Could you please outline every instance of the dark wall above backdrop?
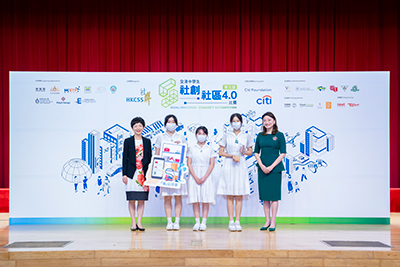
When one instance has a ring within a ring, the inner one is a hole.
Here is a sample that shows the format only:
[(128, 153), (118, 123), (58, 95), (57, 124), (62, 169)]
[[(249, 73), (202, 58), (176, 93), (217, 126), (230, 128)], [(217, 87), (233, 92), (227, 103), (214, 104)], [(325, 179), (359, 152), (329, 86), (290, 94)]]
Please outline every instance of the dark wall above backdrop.
[(0, 152), (0, 187), (9, 187), (9, 71), (83, 71), (128, 72), (226, 72), (313, 71), (390, 71), (390, 127), (391, 187), (400, 187), (399, 140), (399, 93), (400, 55), (399, 51), (400, 29), (400, 2), (396, 0), (348, 1), (321, 1), (317, 0), (301, 1), (228, 0), (224, 1), (172, 1), (157, 0), (147, 1), (110, 1), (42, 0), (20, 1), (0, 1), (0, 75), (1, 79)]

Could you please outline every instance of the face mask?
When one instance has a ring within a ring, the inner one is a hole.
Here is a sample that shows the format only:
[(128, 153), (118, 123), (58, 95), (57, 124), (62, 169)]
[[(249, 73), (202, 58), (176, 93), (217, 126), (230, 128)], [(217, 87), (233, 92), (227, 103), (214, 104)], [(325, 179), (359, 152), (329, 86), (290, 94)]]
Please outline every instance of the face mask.
[(202, 143), (203, 141), (204, 143), (207, 138), (207, 135), (197, 135), (196, 137), (198, 141)]
[(166, 125), (166, 129), (171, 132), (174, 131), (175, 131), (175, 130), (177, 127), (178, 126), (174, 123), (167, 123)]
[(234, 130), (236, 130), (240, 129), (241, 125), (241, 123), (239, 122), (234, 122), (232, 123), (231, 124), (231, 125)]

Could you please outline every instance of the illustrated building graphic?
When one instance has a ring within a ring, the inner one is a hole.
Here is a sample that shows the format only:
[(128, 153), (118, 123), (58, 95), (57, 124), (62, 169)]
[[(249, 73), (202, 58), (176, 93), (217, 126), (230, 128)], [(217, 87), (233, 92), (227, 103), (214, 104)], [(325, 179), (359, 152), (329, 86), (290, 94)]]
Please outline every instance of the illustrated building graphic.
[(151, 124), (146, 126), (143, 131), (143, 136), (147, 138), (151, 139), (161, 132), (162, 132), (163, 124), (160, 120), (157, 121)]
[(293, 173), (293, 156), (292, 156), (289, 154), (288, 153), (285, 157), (285, 161), (284, 161), (286, 173), (289, 174)]
[(92, 171), (92, 173), (96, 173), (99, 169), (99, 167), (97, 164), (97, 160), (99, 159), (100, 153), (100, 134), (98, 131), (94, 130), (88, 134), (88, 159), (87, 161)]
[(124, 139), (130, 136), (128, 130), (117, 124), (104, 131), (104, 137), (103, 135), (104, 140), (105, 140), (116, 145), (116, 149), (115, 158), (117, 160), (121, 158), (122, 158), (123, 146)]
[(125, 139), (130, 136), (129, 131), (121, 126), (116, 124), (103, 132), (103, 136), (102, 138), (100, 132), (94, 130), (88, 133), (88, 138), (83, 139), (81, 143), (81, 159), (85, 161), (89, 166), (92, 173), (96, 173), (101, 170), (102, 170), (117, 160), (122, 159), (123, 147), (123, 143)]
[(311, 154), (315, 154), (319, 155), (333, 150), (335, 142), (333, 134), (327, 133), (321, 130), (314, 126), (313, 126), (305, 130), (305, 139), (300, 144), (300, 152), (306, 156), (310, 156)]
[(88, 160), (88, 139), (86, 138), (82, 140), (82, 152), (81, 159), (85, 161), (86, 163)]

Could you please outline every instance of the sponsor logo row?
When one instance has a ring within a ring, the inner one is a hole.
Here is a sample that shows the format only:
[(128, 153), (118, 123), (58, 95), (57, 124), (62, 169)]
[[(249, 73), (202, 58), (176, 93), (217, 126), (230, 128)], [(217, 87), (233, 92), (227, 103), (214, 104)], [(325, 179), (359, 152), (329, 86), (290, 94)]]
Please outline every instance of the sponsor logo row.
[[(88, 86), (84, 86), (82, 89), (80, 86), (64, 88), (60, 88), (56, 86), (54, 86), (49, 88), (43, 87), (35, 87), (35, 92), (39, 93), (43, 93), (47, 92), (47, 90), (52, 94), (61, 94), (59, 93), (68, 94), (74, 94), (83, 92), (84, 93), (93, 93), (91, 92), (98, 93), (102, 93), (107, 92), (106, 87), (102, 86), (96, 87)], [(115, 93), (117, 91), (117, 87), (113, 84), (109, 89), (111, 93)]]
[[(313, 108), (314, 106), (320, 109), (324, 108), (324, 106), (327, 110), (332, 108), (332, 104), (331, 100), (326, 102), (320, 102), (316, 104), (312, 103), (294, 103), (296, 102), (290, 103), (284, 103), (284, 108), (294, 108), (298, 107), (303, 108)], [(257, 98), (254, 102), (258, 105), (271, 105), (273, 102), (272, 96), (268, 95), (267, 95)], [(358, 107), (360, 103), (348, 102), (340, 102), (336, 103), (337, 107)]]
[(332, 109), (335, 105), (336, 104), (336, 107), (341, 108), (343, 108), (348, 107), (353, 108), (357, 107), (361, 104), (352, 102), (344, 103), (338, 103), (333, 104), (332, 102), (320, 102), (316, 104), (308, 103), (284, 103), (284, 108), (298, 108), (296, 107), (303, 108), (312, 108), (316, 107), (318, 109)]
[[(151, 101), (150, 92), (146, 92), (146, 88), (141, 88), (140, 91), (140, 96), (125, 97), (125, 101), (128, 102), (135, 103), (139, 103), (144, 102), (150, 105), (150, 99)], [(75, 101), (73, 101), (77, 104), (92, 104), (96, 103), (96, 99), (92, 98), (89, 98), (77, 97)], [(50, 104), (54, 102), (48, 98), (36, 98), (35, 101), (36, 104)], [(55, 101), (56, 104), (69, 104), (72, 102), (68, 101), (67, 101), (66, 97), (62, 96), (58, 101)]]
[[(314, 88), (308, 87), (297, 87), (285, 86), (285, 90), (286, 92), (297, 91), (314, 91)], [(317, 91), (323, 92), (326, 91), (330, 91), (335, 92), (335, 93), (339, 91), (339, 87), (338, 87), (334, 85), (330, 85), (329, 87), (320, 85), (322, 86), (320, 86), (316, 87)], [(348, 85), (341, 85), (340, 88), (345, 92), (347, 91), (356, 92), (360, 91), (359, 87), (356, 85), (351, 86), (351, 87)]]
[[(66, 105), (66, 104), (70, 104), (73, 102), (69, 101), (66, 97), (61, 97), (61, 98), (54, 101), (49, 98), (36, 98), (35, 101), (36, 104), (53, 104), (51, 103)], [(91, 98), (76, 98), (76, 99), (74, 102), (74, 103), (79, 104), (92, 104), (96, 103), (96, 100)]]

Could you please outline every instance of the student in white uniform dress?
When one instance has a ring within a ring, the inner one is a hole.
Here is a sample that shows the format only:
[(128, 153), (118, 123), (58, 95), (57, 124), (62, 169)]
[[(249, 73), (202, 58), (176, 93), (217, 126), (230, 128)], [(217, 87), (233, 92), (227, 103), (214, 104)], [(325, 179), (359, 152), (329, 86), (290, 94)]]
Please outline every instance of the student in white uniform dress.
[[(179, 230), (180, 228), (179, 222), (182, 210), (182, 196), (187, 195), (187, 183), (181, 184), (180, 189), (161, 188), (161, 194), (164, 199), (164, 207), (167, 219), (167, 230)], [(182, 144), (180, 143), (187, 144), (185, 137), (175, 131), (178, 125), (178, 120), (175, 115), (170, 114), (165, 117), (164, 125), (166, 129), (166, 132), (158, 136), (158, 137), (155, 143), (155, 154), (160, 155), (161, 146), (163, 142)], [(172, 197), (176, 198), (175, 199), (175, 223), (172, 222)]]
[[(187, 162), (190, 174), (188, 181), (188, 204), (193, 204), (193, 210), (195, 218), (195, 224), (192, 231), (203, 231), (207, 229), (206, 223), (209, 210), (209, 204), (215, 204), (215, 190), (211, 174), (215, 165), (215, 158), (217, 155), (211, 147), (205, 143), (208, 135), (207, 127), (201, 126), (196, 129), (196, 138), (198, 142), (195, 146), (191, 146), (188, 153), (188, 160)], [(203, 209), (203, 217), (200, 225), (200, 203), (202, 203)]]
[[(229, 231), (241, 231), (240, 219), (242, 207), (243, 196), (249, 197), (250, 193), (250, 188), (245, 156), (249, 156), (253, 153), (251, 137), (240, 129), (243, 121), (242, 116), (238, 113), (233, 113), (230, 118), (230, 122), (234, 132), (227, 132), (220, 142), (219, 156), (225, 157), (216, 194), (226, 196), (227, 202), (227, 208), (229, 219)], [(233, 220), (235, 210), (236, 214), (236, 221)], [(234, 200), (236, 203), (236, 209), (234, 205)]]

